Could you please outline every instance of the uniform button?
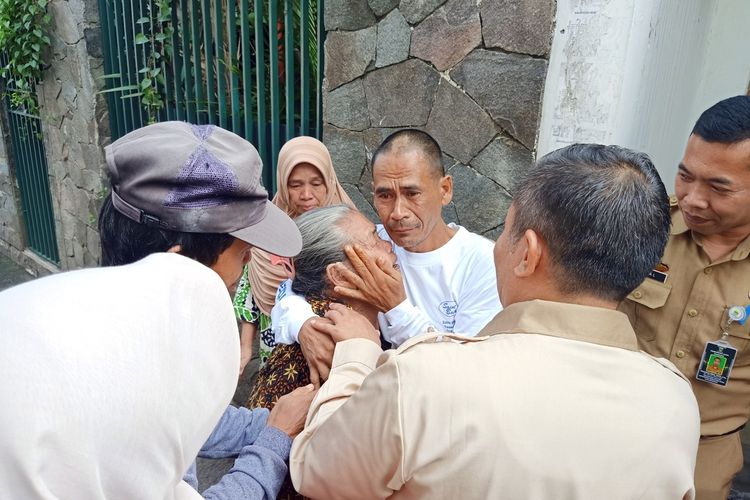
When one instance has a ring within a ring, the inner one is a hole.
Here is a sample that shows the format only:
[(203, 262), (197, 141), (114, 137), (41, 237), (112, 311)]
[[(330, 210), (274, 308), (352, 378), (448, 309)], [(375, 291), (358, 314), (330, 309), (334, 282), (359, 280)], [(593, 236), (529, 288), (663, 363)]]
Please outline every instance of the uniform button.
[(642, 298), (643, 294), (640, 290), (637, 290), (633, 292), (633, 297), (637, 299), (638, 299)]
[(690, 317), (694, 317), (698, 315), (698, 311), (694, 309), (690, 309), (688, 312), (688, 316)]
[(676, 356), (679, 358), (684, 358), (686, 354), (683, 350), (680, 350), (676, 352)]
[(712, 270), (712, 268), (710, 267), (704, 269), (704, 274), (708, 275), (711, 274)]

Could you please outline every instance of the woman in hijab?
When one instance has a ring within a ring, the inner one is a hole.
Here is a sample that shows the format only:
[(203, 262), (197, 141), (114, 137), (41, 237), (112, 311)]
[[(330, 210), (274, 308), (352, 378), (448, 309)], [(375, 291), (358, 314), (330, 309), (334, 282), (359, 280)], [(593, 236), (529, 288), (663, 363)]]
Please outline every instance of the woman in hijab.
[[(355, 207), (338, 181), (329, 152), (324, 144), (313, 137), (301, 136), (290, 140), (280, 149), (277, 167), (277, 193), (272, 201), (293, 219), (314, 208), (339, 204)], [(290, 259), (276, 256), (253, 247), (250, 262), (238, 287), (234, 302), (236, 315), (242, 323), (241, 335), (243, 368), (250, 358), (252, 342), (255, 333), (260, 330), (260, 353), (261, 366), (267, 361), (275, 344), (271, 324), (270, 316), (275, 300), (277, 290), (281, 282), (292, 277), (293, 269)]]
[[(25, 499), (83, 498), (90, 499), (200, 499), (192, 463), (226, 409), (235, 388), (239, 351), (234, 320), (225, 284), (216, 272), (198, 262), (174, 253), (156, 253), (131, 265), (73, 271), (43, 278), (0, 292), (0, 400), (5, 405), (0, 415), (0, 472), (4, 498)], [(263, 417), (237, 430), (232, 446), (224, 440), (224, 456), (239, 456), (231, 472), (204, 494), (203, 498), (275, 498), (287, 470), (285, 463), (287, 450), (275, 436), (281, 431), (262, 424)]]

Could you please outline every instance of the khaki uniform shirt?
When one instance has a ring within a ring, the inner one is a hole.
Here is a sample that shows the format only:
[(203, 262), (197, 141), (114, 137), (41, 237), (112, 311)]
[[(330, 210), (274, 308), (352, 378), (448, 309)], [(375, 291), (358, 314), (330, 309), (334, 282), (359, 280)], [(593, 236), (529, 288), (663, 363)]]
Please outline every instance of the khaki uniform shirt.
[(699, 413), (689, 385), (668, 361), (655, 359), (638, 350), (635, 335), (625, 315), (613, 310), (552, 302), (532, 301), (512, 305), (499, 314), (474, 338), (435, 333), (412, 339), (398, 349), (382, 353), (375, 343), (359, 338), (337, 344), (330, 376), (313, 401), (304, 430), (294, 441), (289, 465), (294, 485), (303, 495), (319, 499), (423, 498), (432, 499), (545, 499), (553, 498), (602, 499), (658, 498), (671, 499), (693, 498), (693, 472), (699, 435)]
[[(736, 323), (727, 326), (728, 310), (731, 306), (746, 306), (750, 301), (750, 236), (727, 256), (712, 263), (686, 226), (675, 197), (671, 197), (673, 219), (670, 239), (661, 262), (668, 266), (666, 283), (648, 278), (626, 298), (619, 308), (629, 316), (637, 335), (640, 348), (653, 355), (666, 358), (673, 362), (690, 381), (700, 408), (702, 424), (701, 431), (703, 436), (716, 436), (734, 431), (748, 420), (750, 409), (750, 319), (744, 326)], [(727, 385), (723, 387), (697, 380), (696, 375), (706, 342), (721, 340), (723, 331), (728, 334), (725, 338), (738, 352)]]

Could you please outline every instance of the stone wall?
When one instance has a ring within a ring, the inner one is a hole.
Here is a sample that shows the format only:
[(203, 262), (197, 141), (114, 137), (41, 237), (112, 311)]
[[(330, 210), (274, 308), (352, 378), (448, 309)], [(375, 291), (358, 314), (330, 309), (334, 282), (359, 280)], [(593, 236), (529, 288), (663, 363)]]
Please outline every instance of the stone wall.
[(45, 73), (43, 82), (38, 88), (44, 136), (49, 168), (51, 189), (62, 269), (97, 266), (100, 252), (96, 220), (103, 193), (104, 160), (102, 146), (109, 138), (109, 124), (104, 96), (96, 93), (103, 84), (101, 77), (104, 73), (101, 49), (98, 4), (97, 0), (53, 0), (47, 7), (53, 21), (50, 28), (51, 48), (48, 60), (51, 66)]
[[(59, 269), (63, 270), (97, 265), (100, 253), (98, 233), (96, 229), (97, 214), (104, 194), (103, 185), (104, 160), (102, 147), (109, 139), (109, 126), (105, 98), (96, 92), (103, 86), (103, 62), (100, 39), (100, 23), (97, 0), (52, 0), (48, 5), (51, 22), (49, 29), (51, 44), (46, 60), (49, 66), (37, 88), (54, 215), (60, 259)], [(35, 274), (45, 274), (58, 269), (25, 249), (19, 199), (12, 168), (13, 162), (8, 162), (4, 147), (10, 143), (6, 134), (0, 148), (0, 251)]]
[[(21, 219), (21, 210), (16, 186), (15, 177), (12, 173), (6, 147), (6, 140), (0, 140), (0, 253), (20, 263), (20, 256), (24, 249), (23, 225)], [(0, 125), (0, 137), (7, 140), (7, 123), (3, 119)]]
[(492, 238), (499, 234), (513, 191), (513, 182), (532, 163), (555, 10), (555, 0), (327, 0), (325, 6), (326, 30), (324, 96), (324, 140), (331, 152), (339, 178), (358, 207), (375, 221), (376, 215), (372, 207), (371, 174), (367, 163), (370, 154), (387, 135), (400, 128), (415, 127), (431, 133), (442, 146), (447, 172), (454, 177), (454, 199), (444, 212), (445, 218)]

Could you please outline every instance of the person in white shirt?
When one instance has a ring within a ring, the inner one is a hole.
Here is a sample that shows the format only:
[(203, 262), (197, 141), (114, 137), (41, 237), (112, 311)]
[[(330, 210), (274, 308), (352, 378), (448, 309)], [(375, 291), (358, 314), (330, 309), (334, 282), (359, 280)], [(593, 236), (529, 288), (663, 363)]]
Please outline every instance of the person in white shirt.
[[(347, 283), (336, 287), (335, 291), (338, 296), (371, 303), (380, 310), (379, 323), (383, 338), (394, 347), (419, 334), (433, 330), (475, 335), (501, 308), (496, 287), (491, 241), (458, 225), (445, 223), (441, 209), (451, 201), (453, 192), (452, 178), (444, 172), (440, 147), (428, 133), (413, 129), (404, 129), (391, 134), (375, 151), (371, 161), (373, 177), (374, 204), (382, 223), (377, 226), (380, 237), (393, 243), (400, 270), (395, 269), (383, 260), (374, 259), (357, 246), (347, 248), (346, 253), (355, 271), (337, 264)], [(277, 344), (299, 342), (310, 367), (311, 379), (316, 385), (327, 378), (334, 346), (330, 337), (314, 329), (311, 324), (314, 314), (303, 298), (292, 294), (289, 281), (280, 286), (272, 317)]]

